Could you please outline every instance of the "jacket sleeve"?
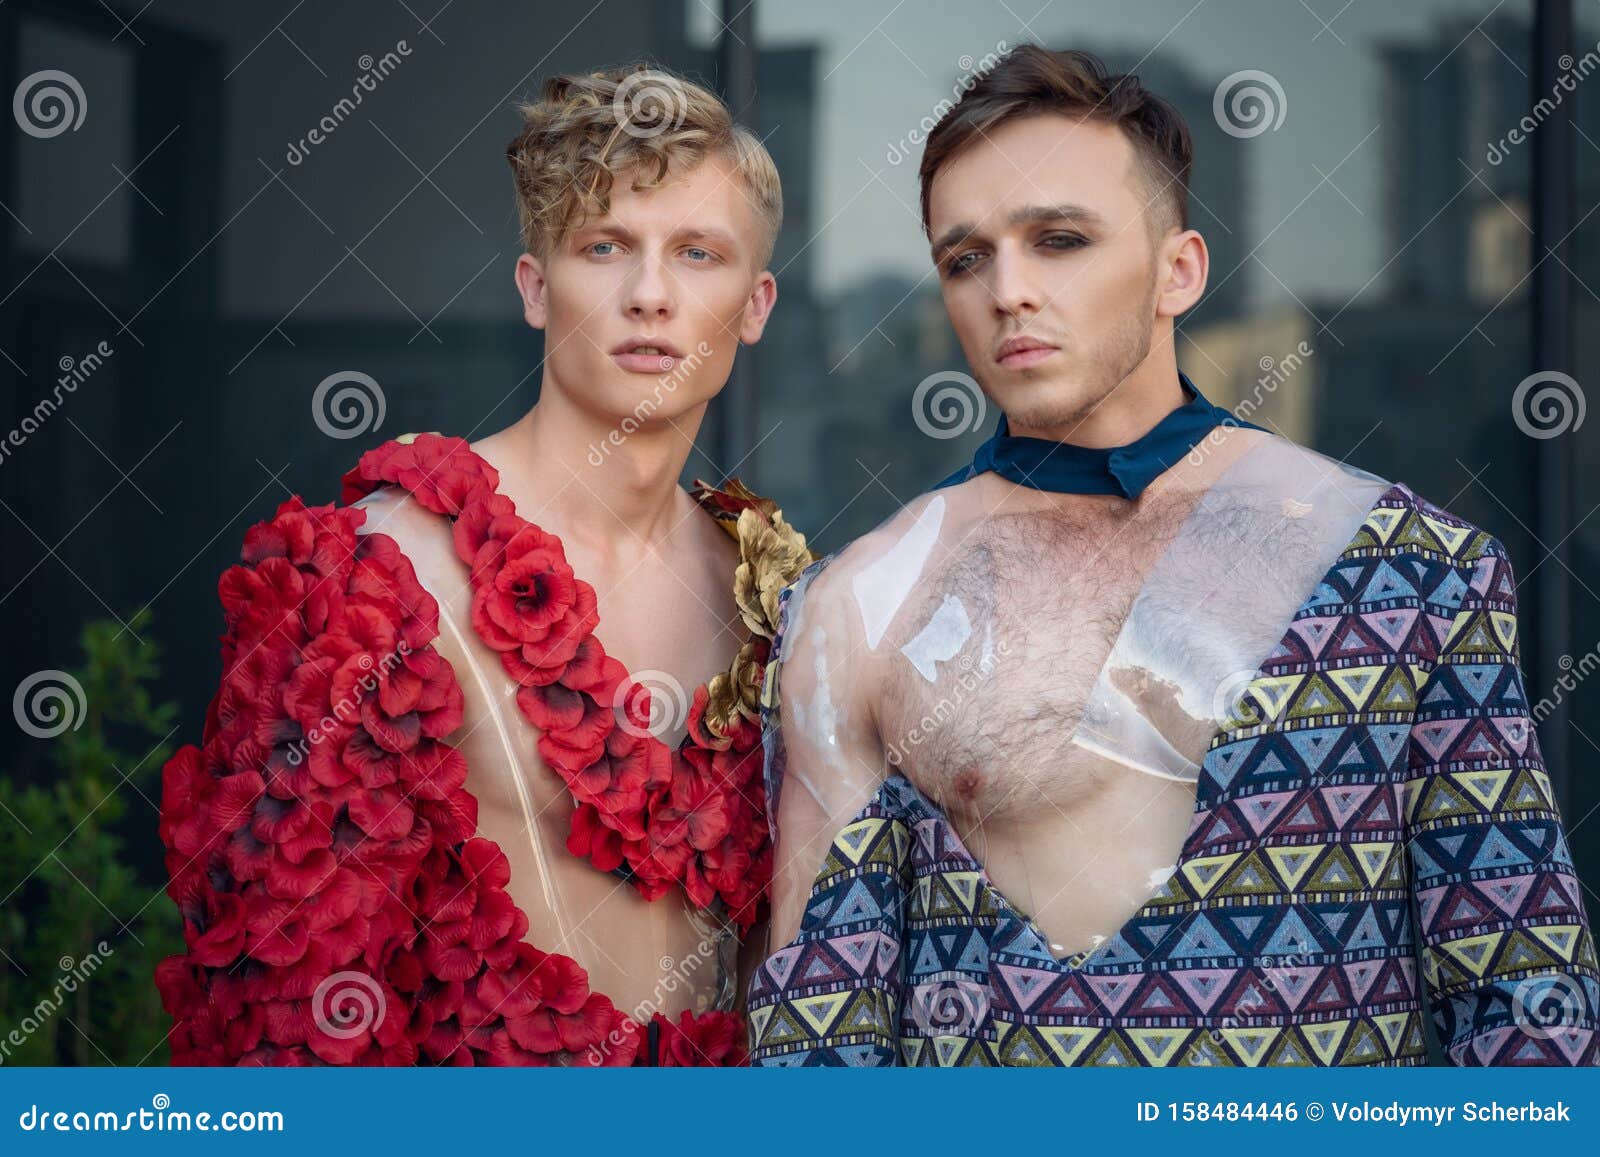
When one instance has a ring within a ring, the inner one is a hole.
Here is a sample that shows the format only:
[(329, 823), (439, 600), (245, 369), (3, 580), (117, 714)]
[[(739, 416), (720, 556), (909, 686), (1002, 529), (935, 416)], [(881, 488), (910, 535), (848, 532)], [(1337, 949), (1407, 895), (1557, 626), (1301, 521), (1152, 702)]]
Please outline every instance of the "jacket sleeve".
[(762, 718), (774, 852), (770, 945), (748, 988), (750, 1063), (761, 1067), (896, 1065), (903, 980), (906, 907), (912, 882), (910, 831), (880, 791), (885, 769), (867, 705), (869, 661), (853, 635), (852, 618), (839, 596), (838, 570), (817, 581), (824, 559), (783, 593), (779, 629), (763, 687)]
[(1520, 666), (1517, 597), (1512, 567), (1501, 542), (1483, 534), (1483, 553), (1444, 584), (1461, 597), (1457, 607), (1423, 608), (1435, 622), (1448, 622), (1434, 667), (1421, 682), (1410, 740), (1406, 803), (1407, 843), (1422, 968), (1435, 1029), (1451, 1065), (1582, 1065), (1595, 1063), (1600, 988), (1591, 929), (1533, 724), (1542, 712), (1530, 707)]

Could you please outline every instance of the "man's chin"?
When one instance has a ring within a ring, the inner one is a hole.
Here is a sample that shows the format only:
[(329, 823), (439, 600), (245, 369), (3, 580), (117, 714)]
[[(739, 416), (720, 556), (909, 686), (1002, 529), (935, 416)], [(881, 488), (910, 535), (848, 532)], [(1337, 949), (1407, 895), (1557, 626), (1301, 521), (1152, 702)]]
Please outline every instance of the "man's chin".
[(720, 393), (725, 381), (713, 389), (706, 383), (683, 381), (670, 374), (656, 375), (630, 374), (608, 383), (600, 397), (600, 409), (618, 423), (627, 419), (642, 423), (664, 423), (685, 418)]
[(1040, 383), (1037, 389), (1027, 388), (996, 393), (991, 399), (1006, 415), (1008, 425), (1012, 432), (1060, 429), (1081, 419), (1087, 406), (1081, 391), (1073, 387)]

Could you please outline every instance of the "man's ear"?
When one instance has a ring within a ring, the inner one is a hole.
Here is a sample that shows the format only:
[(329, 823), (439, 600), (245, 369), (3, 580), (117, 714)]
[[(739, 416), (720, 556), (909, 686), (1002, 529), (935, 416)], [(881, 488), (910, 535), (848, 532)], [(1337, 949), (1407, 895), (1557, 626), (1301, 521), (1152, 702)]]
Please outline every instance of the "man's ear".
[(1203, 296), (1209, 273), (1209, 252), (1203, 237), (1198, 231), (1190, 229), (1171, 235), (1166, 241), (1163, 259), (1166, 264), (1167, 277), (1159, 292), (1156, 313), (1158, 317), (1179, 317), (1196, 304)]
[(530, 326), (537, 329), (545, 328), (548, 318), (546, 298), (547, 283), (541, 261), (526, 251), (518, 258), (515, 269), (515, 280), (523, 302), (525, 319)]
[(744, 309), (739, 332), (739, 339), (743, 344), (752, 345), (759, 341), (776, 302), (777, 292), (775, 277), (770, 271), (763, 270), (759, 275)]

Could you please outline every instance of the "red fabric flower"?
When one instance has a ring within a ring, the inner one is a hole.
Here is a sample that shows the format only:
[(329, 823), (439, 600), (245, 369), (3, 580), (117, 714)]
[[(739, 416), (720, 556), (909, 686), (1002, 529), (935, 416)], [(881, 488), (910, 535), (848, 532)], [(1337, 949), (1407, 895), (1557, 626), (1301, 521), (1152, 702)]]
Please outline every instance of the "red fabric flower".
[(597, 810), (592, 804), (580, 803), (575, 809), (566, 843), (571, 854), (590, 861), (595, 868), (603, 872), (611, 872), (621, 865), (623, 858), (621, 833), (602, 822)]
[(421, 434), (409, 443), (390, 441), (364, 455), (355, 469), (344, 475), (341, 502), (353, 503), (385, 482), (398, 483), (434, 513), (458, 515), (474, 496), (496, 489), (500, 478), (492, 466), (471, 450), (465, 438)]
[(659, 1029), (659, 1065), (673, 1067), (742, 1066), (746, 1060), (745, 1033), (743, 1022), (736, 1014), (714, 1011), (697, 1016), (685, 1010), (675, 1024), (658, 1011), (653, 1018)]

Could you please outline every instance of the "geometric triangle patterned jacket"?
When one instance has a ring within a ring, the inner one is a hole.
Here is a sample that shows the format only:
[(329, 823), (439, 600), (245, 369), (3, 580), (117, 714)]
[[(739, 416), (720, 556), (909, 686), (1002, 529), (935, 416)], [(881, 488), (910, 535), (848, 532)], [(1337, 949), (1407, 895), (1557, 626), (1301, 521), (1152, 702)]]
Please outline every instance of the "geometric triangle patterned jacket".
[[(1198, 773), (1194, 816), (1174, 872), (1125, 925), (1090, 949), (1059, 960), (1030, 918), (999, 892), (938, 805), (896, 770), (836, 834), (813, 881), (798, 936), (769, 954), (747, 989), (751, 1063), (764, 1066), (1425, 1065), (1424, 1011), (1450, 1064), (1581, 1066), (1596, 1063), (1600, 976), (1580, 890), (1537, 741), (1519, 661), (1516, 586), (1504, 546), (1492, 536), (1395, 483), (1380, 494), (1247, 687), (1261, 714), (1216, 731)], [(789, 618), (803, 590), (837, 556), (828, 556), (787, 591), (763, 696), (769, 810), (775, 815), (785, 762), (777, 715)]]

